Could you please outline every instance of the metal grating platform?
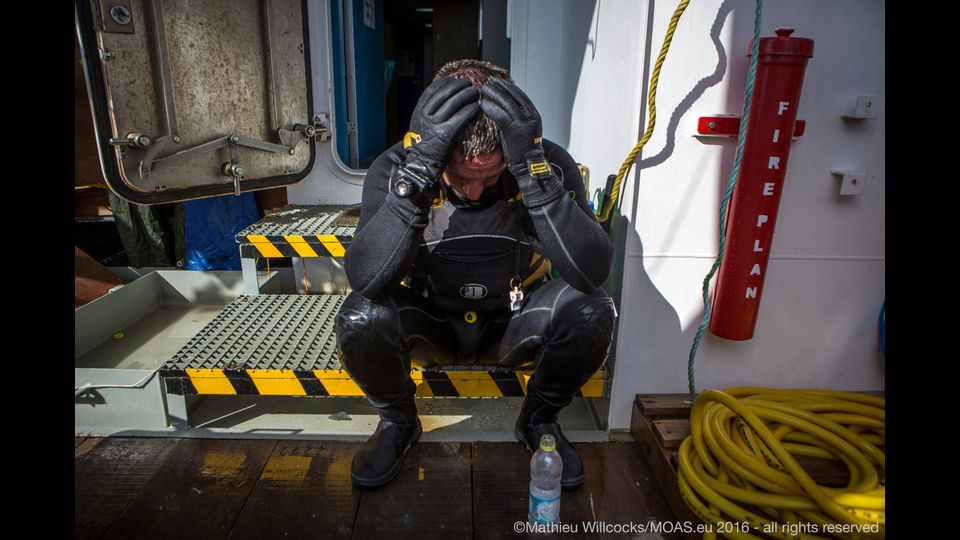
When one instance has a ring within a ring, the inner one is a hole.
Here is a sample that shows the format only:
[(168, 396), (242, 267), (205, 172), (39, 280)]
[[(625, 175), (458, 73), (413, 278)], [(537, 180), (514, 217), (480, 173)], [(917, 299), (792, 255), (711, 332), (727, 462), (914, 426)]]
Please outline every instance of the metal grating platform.
[(320, 205), (316, 206), (292, 205), (280, 209), (239, 232), (235, 238), (236, 242), (240, 245), (241, 257), (247, 258), (324, 257), (342, 257), (348, 244), (354, 235), (359, 217), (360, 205)]
[(319, 235), (352, 236), (355, 231), (359, 205), (324, 205), (314, 206), (292, 205), (281, 208), (239, 232), (236, 237), (238, 243), (246, 242), (249, 235), (264, 236), (272, 240), (283, 241), (286, 236), (314, 236)]
[(252, 295), (239, 297), (224, 308), (221, 313), (183, 347), (165, 367), (172, 369), (260, 369), (315, 370), (340, 369), (335, 348), (334, 319), (346, 297), (342, 295)]
[[(188, 395), (229, 395), (242, 394), (265, 395), (358, 396), (365, 395), (341, 366), (336, 351), (335, 318), (346, 295), (243, 295), (228, 305), (160, 369), (168, 393)], [(529, 368), (512, 369), (495, 366), (470, 365), (466, 366), (450, 365), (439, 369), (413, 370), (411, 376), (417, 386), (417, 396), (501, 397), (525, 395), (527, 382), (533, 371)], [(594, 397), (604, 395), (607, 371), (600, 370), (583, 386), (577, 396)]]

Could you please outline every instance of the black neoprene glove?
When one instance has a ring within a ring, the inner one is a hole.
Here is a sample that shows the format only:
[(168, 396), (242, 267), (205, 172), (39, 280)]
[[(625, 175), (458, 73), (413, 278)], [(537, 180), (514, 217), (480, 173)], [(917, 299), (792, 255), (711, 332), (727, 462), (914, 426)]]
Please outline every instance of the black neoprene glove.
[(439, 179), (446, 166), (454, 139), (459, 131), (479, 113), (478, 92), (467, 79), (444, 77), (432, 83), (422, 94), (412, 115), (410, 129), (404, 137), (405, 161), (397, 168), (392, 179), (393, 191), (398, 197), (410, 199), (416, 206), (423, 208), (430, 205), (439, 185)]
[(530, 208), (544, 205), (563, 195), (563, 186), (545, 159), (542, 144), (542, 122), (539, 113), (526, 94), (511, 82), (501, 79), (492, 79), (482, 86), (480, 107), (484, 114), (493, 119), (500, 129), (501, 146), (510, 171), (516, 178), (522, 194), (523, 203)]

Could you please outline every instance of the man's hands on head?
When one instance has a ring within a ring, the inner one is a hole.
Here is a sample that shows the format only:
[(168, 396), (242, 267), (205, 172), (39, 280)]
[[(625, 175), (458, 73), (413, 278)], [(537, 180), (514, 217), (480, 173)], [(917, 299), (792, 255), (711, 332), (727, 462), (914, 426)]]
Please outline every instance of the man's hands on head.
[(542, 206), (562, 196), (563, 186), (546, 161), (542, 145), (542, 120), (536, 108), (526, 94), (512, 82), (502, 79), (491, 79), (478, 91), (469, 80), (450, 77), (444, 77), (432, 83), (421, 96), (411, 118), (410, 129), (404, 138), (405, 159), (392, 176), (392, 190), (397, 197), (410, 200), (418, 208), (427, 208), (437, 193), (440, 177), (447, 166), (453, 143), (461, 129), (482, 111), (499, 126), (503, 155), (523, 194), (524, 204), (528, 207)]
[(543, 151), (541, 143), (542, 133), (542, 123), (540, 115), (526, 94), (511, 82), (500, 79), (492, 79), (482, 87), (481, 110), (497, 124), (501, 132), (501, 144), (505, 158), (514, 176), (521, 176), (527, 168), (527, 159), (543, 159)]
[(432, 83), (421, 96), (411, 118), (410, 129), (403, 143), (408, 153), (423, 161), (445, 166), (455, 137), (460, 130), (480, 112), (478, 101), (479, 93), (469, 80), (445, 77)]
[(428, 206), (432, 200), (439, 184), (439, 179), (445, 168), (457, 133), (481, 111), (478, 102), (479, 93), (469, 80), (445, 77), (433, 82), (421, 96), (411, 118), (410, 131), (404, 136), (405, 160), (394, 175), (394, 192), (398, 197), (410, 199), (415, 205), (422, 208)]
[(519, 187), (523, 195), (523, 202), (528, 207), (537, 207), (557, 199), (563, 193), (563, 186), (546, 161), (541, 143), (542, 137), (542, 122), (539, 113), (527, 95), (518, 87), (509, 81), (501, 79), (492, 79), (482, 87), (480, 107), (483, 113), (494, 120), (500, 130), (501, 146), (510, 171), (517, 179)]

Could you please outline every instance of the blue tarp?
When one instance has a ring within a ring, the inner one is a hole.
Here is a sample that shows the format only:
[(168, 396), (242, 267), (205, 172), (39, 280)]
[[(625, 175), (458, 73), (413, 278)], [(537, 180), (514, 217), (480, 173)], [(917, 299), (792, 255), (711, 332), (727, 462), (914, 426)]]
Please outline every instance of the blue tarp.
[(185, 226), (184, 233), (186, 244), (185, 268), (189, 270), (240, 270), (239, 247), (235, 239), (237, 233), (260, 219), (260, 214), (254, 193), (245, 193), (239, 196), (232, 195), (208, 198), (184, 202), (185, 212)]

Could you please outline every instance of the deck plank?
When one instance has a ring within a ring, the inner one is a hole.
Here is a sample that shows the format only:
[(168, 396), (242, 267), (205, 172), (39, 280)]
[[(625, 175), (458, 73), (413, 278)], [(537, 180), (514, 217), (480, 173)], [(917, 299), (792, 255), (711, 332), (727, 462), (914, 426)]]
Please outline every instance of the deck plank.
[(111, 525), (154, 475), (181, 440), (179, 439), (144, 438), (108, 438), (88, 437), (75, 450), (75, 538), (99, 538)]
[[(550, 537), (557, 538), (578, 538), (593, 539), (600, 538), (600, 535), (584, 527), (584, 522), (595, 522), (596, 504), (595, 488), (599, 479), (596, 477), (597, 471), (602, 470), (602, 455), (598, 450), (598, 446), (610, 443), (572, 443), (581, 457), (585, 473), (585, 479), (584, 484), (575, 490), (561, 492), (561, 499), (560, 522), (565, 524), (576, 525), (576, 532), (551, 534)], [(528, 466), (527, 480), (529, 484), (529, 468)]]
[(660, 419), (652, 420), (652, 426), (655, 434), (661, 446), (666, 449), (678, 449), (682, 443), (690, 434), (690, 423), (688, 418), (682, 418), (678, 419)]
[[(528, 514), (530, 473), (529, 469), (530, 453), (519, 443), (473, 442), (473, 465), (472, 469), (473, 483), (473, 512), (474, 538), (478, 540), (497, 539), (512, 535), (513, 528), (515, 521), (525, 521)], [(561, 497), (561, 511), (565, 508)]]
[(642, 414), (649, 418), (653, 419), (667, 417), (689, 417), (691, 406), (687, 402), (690, 398), (689, 394), (638, 394), (635, 398), (635, 402)]
[(232, 540), (257, 539), (276, 537), (297, 538), (350, 538), (361, 495), (360, 491), (352, 486), (350, 478), (350, 466), (353, 454), (360, 444), (332, 441), (280, 441), (266, 465), (228, 537)]
[[(116, 538), (225, 538), (238, 539), (271, 537), (374, 538), (498, 538), (514, 536), (514, 522), (527, 520), (530, 454), (518, 443), (418, 443), (408, 452), (400, 475), (388, 485), (374, 491), (361, 491), (350, 485), (350, 463), (359, 443), (330, 441), (256, 441), (185, 439), (101, 439), (90, 437), (77, 447), (78, 486), (93, 485), (94, 491), (77, 489), (77, 536)], [(582, 522), (617, 524), (674, 520), (645, 460), (633, 442), (574, 443), (584, 462), (587, 480), (579, 490), (562, 492), (561, 523), (578, 525), (576, 534), (537, 534), (545, 538), (623, 538), (623, 534), (587, 533)], [(106, 481), (96, 479), (107, 471)]]
[(445, 443), (416, 444), (406, 454), (401, 472), (392, 482), (380, 488), (362, 493), (353, 536), (357, 539), (414, 538), (471, 539), (473, 532), (471, 482), (471, 443), (443, 442)]
[[(592, 499), (593, 514), (590, 518), (609, 524), (618, 524), (663, 522), (674, 522), (676, 518), (666, 503), (652, 471), (634, 442), (618, 442), (594, 443), (593, 448), (599, 456), (596, 460), (585, 460), (586, 480), (583, 489), (585, 494)], [(623, 538), (623, 533), (600, 534), (600, 538)], [(679, 538), (679, 535), (663, 533), (661, 537), (669, 539)]]
[[(662, 500), (662, 495), (650, 469), (633, 442), (622, 442), (573, 443), (583, 461), (586, 477), (584, 485), (580, 489), (562, 492), (560, 523), (577, 528), (569, 533), (537, 534), (545, 538), (622, 538), (623, 534), (605, 534), (587, 529), (586, 522), (603, 522), (609, 524), (644, 523), (650, 520), (674, 521), (673, 514)], [(510, 537), (515, 521), (525, 521), (528, 507), (529, 471), (529, 453), (519, 445), (477, 442), (473, 445), (474, 511), (475, 539)], [(663, 538), (677, 538), (666, 533)]]
[(232, 440), (184, 439), (174, 450), (153, 477), (108, 530), (103, 538), (195, 538), (207, 540), (226, 537), (276, 445), (277, 440)]

